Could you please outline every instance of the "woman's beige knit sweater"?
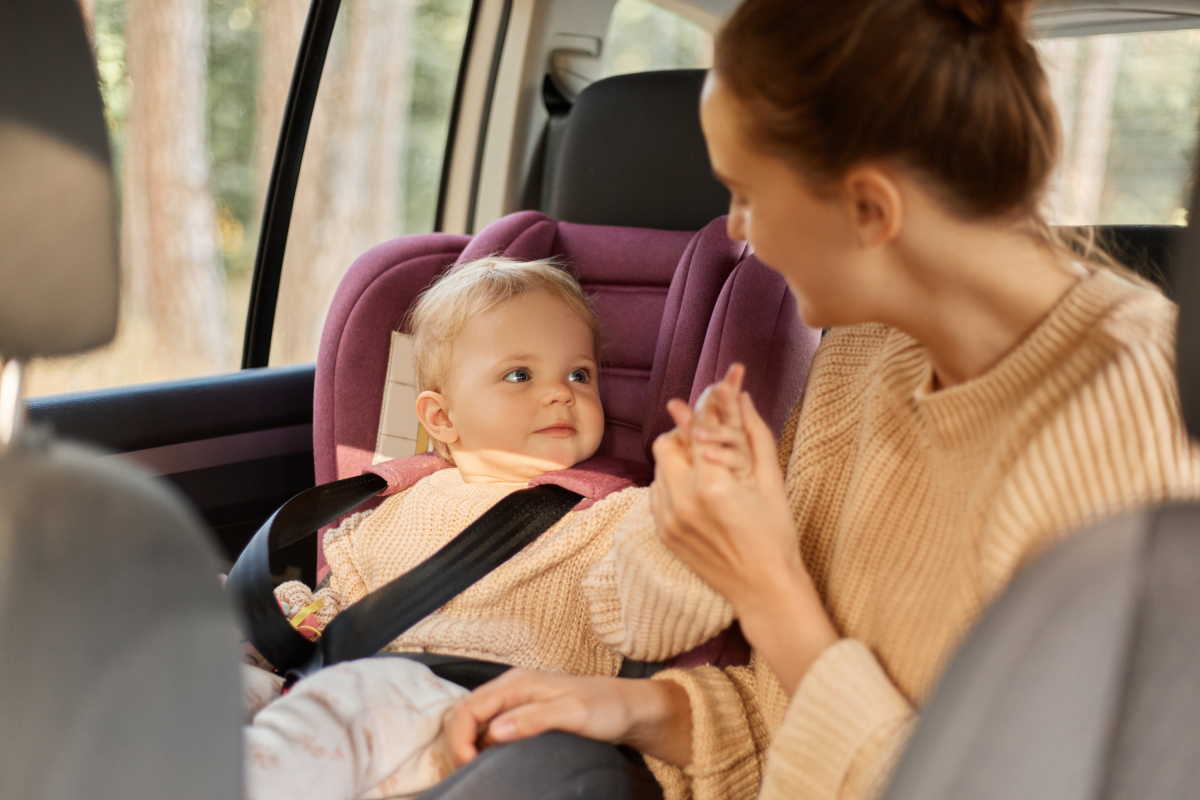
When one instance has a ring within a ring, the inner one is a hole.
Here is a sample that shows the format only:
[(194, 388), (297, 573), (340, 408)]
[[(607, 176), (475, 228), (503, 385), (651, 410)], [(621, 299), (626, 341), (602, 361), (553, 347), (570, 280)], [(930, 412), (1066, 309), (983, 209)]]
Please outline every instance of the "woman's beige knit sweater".
[[(964, 384), (934, 392), (929, 354), (913, 338), (878, 324), (831, 331), (815, 356), (802, 410), (785, 435), (786, 479), (803, 558), (843, 639), (818, 658), (790, 701), (762, 659), (744, 668), (667, 671), (657, 677), (681, 684), (691, 697), (694, 727), (693, 764), (683, 772), (654, 761), (651, 765), (671, 797), (796, 799), (869, 798), (881, 790), (922, 704), (935, 685), (945, 661), (969, 627), (1029, 556), (1070, 531), (1108, 514), (1167, 499), (1200, 497), (1200, 460), (1181, 423), (1174, 372), (1175, 308), (1158, 293), (1103, 270), (1084, 278), (1018, 346), (987, 374)], [(672, 604), (680, 615), (689, 603)]]

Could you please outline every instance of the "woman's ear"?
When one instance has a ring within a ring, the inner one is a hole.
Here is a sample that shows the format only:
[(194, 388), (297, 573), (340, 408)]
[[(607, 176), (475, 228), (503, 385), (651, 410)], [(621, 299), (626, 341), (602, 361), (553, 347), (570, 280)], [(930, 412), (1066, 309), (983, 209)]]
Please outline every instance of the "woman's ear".
[(448, 445), (458, 441), (460, 437), (448, 413), (448, 405), (447, 398), (442, 394), (431, 391), (423, 391), (418, 396), (415, 402), (415, 409), (418, 420), (432, 438)]
[(845, 176), (844, 185), (852, 224), (858, 235), (858, 242), (865, 247), (877, 247), (887, 244), (898, 235), (903, 217), (903, 199), (898, 185), (884, 169), (873, 165), (864, 165), (853, 169)]

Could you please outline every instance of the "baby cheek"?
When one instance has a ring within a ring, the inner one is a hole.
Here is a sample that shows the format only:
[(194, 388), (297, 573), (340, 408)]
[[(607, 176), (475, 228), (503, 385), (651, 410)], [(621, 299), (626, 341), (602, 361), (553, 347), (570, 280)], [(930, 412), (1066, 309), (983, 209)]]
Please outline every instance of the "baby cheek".
[(590, 434), (598, 441), (603, 435), (605, 425), (603, 407), (597, 394), (588, 404), (587, 421)]

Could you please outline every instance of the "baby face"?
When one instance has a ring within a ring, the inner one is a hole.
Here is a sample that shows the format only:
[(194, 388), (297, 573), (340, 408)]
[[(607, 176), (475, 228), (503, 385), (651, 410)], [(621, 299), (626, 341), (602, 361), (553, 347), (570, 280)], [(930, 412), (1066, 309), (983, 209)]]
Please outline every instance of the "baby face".
[(446, 442), (465, 480), (526, 482), (546, 472), (567, 468), (591, 457), (599, 447), (605, 426), (599, 391), (595, 343), (590, 329), (567, 305), (547, 292), (535, 292), (502, 303), (469, 321), (454, 346), (452, 366), (442, 396), (449, 429), (430, 433)]

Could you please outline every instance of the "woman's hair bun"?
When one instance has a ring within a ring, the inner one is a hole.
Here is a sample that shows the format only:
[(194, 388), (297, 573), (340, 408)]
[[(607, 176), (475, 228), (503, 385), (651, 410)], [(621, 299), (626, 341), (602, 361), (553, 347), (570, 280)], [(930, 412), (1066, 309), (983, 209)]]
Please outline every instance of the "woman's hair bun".
[(1023, 31), (1026, 19), (1033, 0), (936, 0), (937, 4), (947, 10), (956, 13), (972, 26), (984, 32), (988, 32), (1003, 29)]

